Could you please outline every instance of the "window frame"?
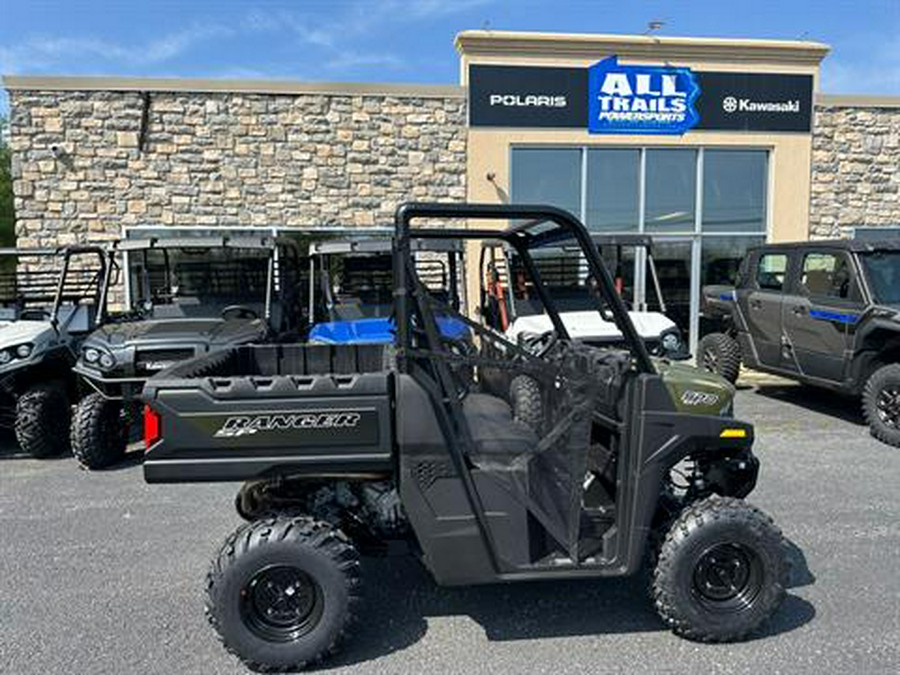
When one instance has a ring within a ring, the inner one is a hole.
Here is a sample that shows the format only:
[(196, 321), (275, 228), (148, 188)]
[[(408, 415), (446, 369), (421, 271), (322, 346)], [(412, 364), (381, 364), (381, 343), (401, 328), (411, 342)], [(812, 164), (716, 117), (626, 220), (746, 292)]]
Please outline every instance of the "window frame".
[[(790, 286), (791, 257), (790, 252), (770, 249), (765, 251), (765, 249), (758, 252), (756, 259), (753, 265), (754, 270), (753, 281), (753, 285), (754, 289), (759, 291), (783, 294)], [(778, 289), (762, 286), (759, 281), (759, 275), (763, 260), (768, 257), (774, 257), (779, 256), (785, 258), (784, 277)]]
[[(860, 276), (852, 258), (846, 251), (817, 248), (812, 248), (799, 251), (796, 273), (793, 289), (793, 293), (807, 299), (812, 303), (821, 304), (831, 304), (847, 306), (862, 306), (866, 305), (865, 292), (860, 281)], [(844, 260), (850, 275), (850, 284), (847, 298), (829, 295), (824, 295), (811, 293), (804, 285), (802, 281), (804, 272), (804, 266), (807, 259), (810, 255), (831, 256), (837, 261)]]

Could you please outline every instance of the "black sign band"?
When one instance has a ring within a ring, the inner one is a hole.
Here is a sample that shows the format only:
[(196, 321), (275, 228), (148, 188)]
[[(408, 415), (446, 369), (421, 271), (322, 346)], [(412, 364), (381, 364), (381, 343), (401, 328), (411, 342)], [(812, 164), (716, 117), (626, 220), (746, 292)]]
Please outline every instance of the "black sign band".
[[(472, 127), (588, 128), (588, 68), (472, 65), (469, 70), (469, 122)], [(699, 119), (693, 129), (733, 131), (811, 132), (813, 97), (813, 79), (812, 75), (761, 73), (695, 72), (694, 76), (699, 84), (700, 93), (695, 104)]]

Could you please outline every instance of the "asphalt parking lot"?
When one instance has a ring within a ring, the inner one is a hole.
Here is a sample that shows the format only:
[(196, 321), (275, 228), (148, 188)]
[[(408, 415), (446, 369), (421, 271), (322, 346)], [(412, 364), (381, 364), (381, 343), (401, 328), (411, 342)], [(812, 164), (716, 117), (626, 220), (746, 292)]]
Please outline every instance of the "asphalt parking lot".
[[(701, 645), (678, 639), (663, 629), (644, 592), (644, 579), (536, 584), (439, 590), (414, 562), (401, 559), (366, 561), (366, 603), (352, 639), (321, 670), (360, 673), (559, 673), (612, 672), (896, 673), (900, 667), (900, 496), (900, 450), (881, 445), (869, 436), (852, 401), (791, 384), (761, 379), (738, 392), (737, 415), (757, 424), (757, 450), (762, 462), (760, 485), (750, 499), (773, 515), (792, 542), (795, 567), (787, 601), (764, 633), (751, 641), (732, 645)], [(203, 579), (209, 559), (223, 538), (240, 522), (231, 505), (237, 485), (147, 486), (137, 463), (95, 474), (79, 471), (73, 458), (39, 462), (16, 455), (5, 438), (0, 469), (0, 672), (17, 674), (136, 673), (240, 673), (246, 671), (219, 646), (203, 617)]]

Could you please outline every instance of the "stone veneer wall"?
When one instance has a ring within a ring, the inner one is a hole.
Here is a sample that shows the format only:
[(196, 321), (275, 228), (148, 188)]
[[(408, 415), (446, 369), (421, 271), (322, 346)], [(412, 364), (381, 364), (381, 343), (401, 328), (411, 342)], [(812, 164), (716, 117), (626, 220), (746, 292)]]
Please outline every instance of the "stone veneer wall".
[(465, 200), (466, 159), (465, 96), (302, 94), (152, 93), (144, 149), (139, 148), (143, 104), (140, 92), (62, 91), (10, 91), (14, 189), (19, 246), (39, 246), (119, 237), (122, 224), (289, 226), (389, 226), (397, 203), (407, 200)]
[(854, 226), (900, 225), (900, 100), (897, 107), (867, 107), (816, 103), (814, 124), (810, 215), (810, 238), (850, 237)]

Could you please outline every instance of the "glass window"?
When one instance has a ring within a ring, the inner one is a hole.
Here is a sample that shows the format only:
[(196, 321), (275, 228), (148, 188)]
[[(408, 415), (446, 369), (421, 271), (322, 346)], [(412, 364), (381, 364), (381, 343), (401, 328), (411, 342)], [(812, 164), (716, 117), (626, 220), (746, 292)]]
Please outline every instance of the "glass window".
[(640, 178), (640, 151), (636, 149), (590, 149), (587, 158), (587, 187), (586, 226), (593, 231), (620, 232), (637, 230), (639, 218)]
[(880, 250), (860, 255), (860, 259), (874, 297), (875, 302), (883, 304), (900, 304), (900, 251)]
[(764, 243), (764, 236), (711, 236), (703, 238), (701, 254), (701, 286), (714, 284), (727, 285), (735, 285), (738, 268), (748, 249), (754, 246)]
[(756, 274), (757, 284), (760, 289), (768, 290), (781, 291), (783, 287), (787, 266), (787, 254), (765, 254), (760, 258)]
[(696, 151), (680, 149), (648, 149), (646, 153), (646, 171), (645, 186), (646, 192), (645, 225), (646, 231), (656, 233), (692, 232), (694, 230), (696, 181)]
[(704, 154), (703, 171), (703, 194), (702, 227), (705, 232), (765, 232), (766, 228), (767, 151), (745, 150), (706, 150)]
[(809, 253), (804, 258), (800, 282), (801, 290), (811, 296), (816, 296), (850, 300), (856, 297), (852, 274), (846, 256), (827, 253)]
[(581, 214), (581, 150), (577, 148), (513, 148), (512, 153), (512, 202), (520, 204), (548, 204), (567, 210), (578, 218)]

